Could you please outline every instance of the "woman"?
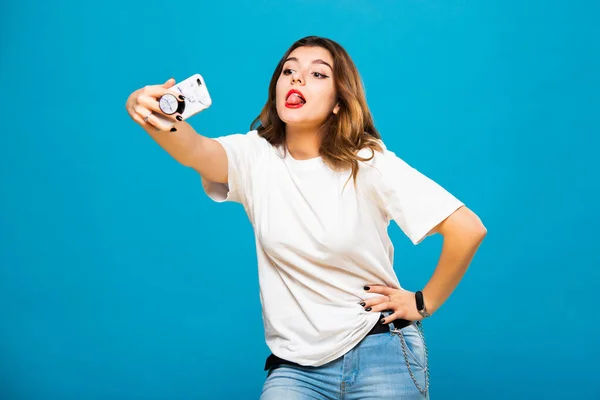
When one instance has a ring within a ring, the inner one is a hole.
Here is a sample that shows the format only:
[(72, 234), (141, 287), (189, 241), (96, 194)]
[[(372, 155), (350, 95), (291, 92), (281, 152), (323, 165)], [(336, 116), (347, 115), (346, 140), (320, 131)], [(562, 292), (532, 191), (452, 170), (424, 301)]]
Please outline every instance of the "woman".
[[(159, 111), (157, 99), (174, 85), (173, 79), (160, 86), (148, 86), (133, 93), (126, 103), (130, 116), (177, 161), (198, 171), (207, 195), (217, 202), (230, 201), (241, 203), (255, 229), (260, 289), (266, 341), (272, 352), (264, 367), (268, 372), (261, 399), (412, 399), (429, 397), (426, 351), (420, 321), (435, 312), (457, 286), (487, 231), (477, 216), (455, 197), (387, 149), (374, 126), (357, 69), (342, 46), (325, 38), (306, 37), (293, 44), (277, 65), (270, 84), (267, 103), (247, 134), (235, 134), (212, 139), (198, 135), (188, 123), (178, 120), (171, 131), (150, 114)], [(402, 288), (393, 270), (393, 247), (386, 230), (392, 218), (415, 245), (434, 232), (443, 235), (444, 241), (438, 266), (426, 287), (414, 293)]]

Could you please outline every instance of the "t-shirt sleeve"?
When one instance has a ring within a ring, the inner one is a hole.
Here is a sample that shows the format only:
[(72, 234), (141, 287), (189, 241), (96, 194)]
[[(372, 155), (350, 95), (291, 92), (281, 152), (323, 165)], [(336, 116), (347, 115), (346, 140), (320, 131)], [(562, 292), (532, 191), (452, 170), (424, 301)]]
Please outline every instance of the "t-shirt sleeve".
[(247, 208), (252, 202), (252, 186), (253, 182), (252, 178), (253, 170), (256, 166), (258, 160), (265, 156), (264, 153), (269, 145), (262, 137), (258, 136), (257, 131), (252, 131), (245, 134), (234, 134), (215, 138), (224, 148), (227, 156), (228, 166), (228, 183), (220, 183), (212, 181), (202, 177), (202, 185), (207, 196), (215, 202), (234, 202), (242, 204)]
[(376, 171), (372, 181), (372, 189), (377, 202), (389, 219), (393, 219), (412, 242), (415, 246), (420, 243), (434, 227), (444, 220), (464, 204), (440, 185), (410, 165), (384, 146), (383, 152), (375, 152), (372, 165)]

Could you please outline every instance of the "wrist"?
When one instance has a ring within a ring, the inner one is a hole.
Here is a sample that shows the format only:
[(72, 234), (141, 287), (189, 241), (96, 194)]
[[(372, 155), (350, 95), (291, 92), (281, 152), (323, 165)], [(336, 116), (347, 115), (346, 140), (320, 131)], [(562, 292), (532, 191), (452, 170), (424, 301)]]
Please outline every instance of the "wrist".
[(416, 291), (415, 294), (415, 300), (416, 308), (419, 313), (422, 317), (422, 318), (426, 318), (431, 317), (432, 313), (428, 308), (427, 304), (426, 304), (424, 295), (422, 291)]
[(439, 304), (436, 297), (431, 291), (426, 288), (425, 287), (422, 291), (423, 296), (423, 300), (427, 309), (428, 313), (432, 315), (438, 310), (439, 306)]

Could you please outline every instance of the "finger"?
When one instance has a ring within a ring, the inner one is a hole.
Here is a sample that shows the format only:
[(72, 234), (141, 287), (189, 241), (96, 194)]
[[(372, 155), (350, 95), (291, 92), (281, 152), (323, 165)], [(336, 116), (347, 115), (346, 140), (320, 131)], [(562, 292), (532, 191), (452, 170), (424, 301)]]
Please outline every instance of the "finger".
[(394, 293), (397, 289), (394, 289), (390, 287), (376, 284), (373, 284), (369, 285), (365, 285), (364, 290), (370, 293), (376, 293), (384, 295), (390, 295)]
[(152, 114), (150, 110), (143, 106), (138, 104), (134, 108), (136, 114), (136, 118), (134, 118), (137, 122), (146, 127), (150, 125), (153, 126), (157, 129), (163, 131), (167, 131), (171, 130), (171, 126), (165, 123)]
[(388, 296), (381, 295), (383, 296), (378, 296), (370, 298), (366, 300), (362, 300), (359, 304), (365, 308), (372, 307), (381, 303), (388, 302), (392, 299)]
[(130, 113), (131, 118), (144, 127), (149, 125), (147, 121), (146, 122), (145, 117), (150, 115), (151, 111), (139, 105), (134, 105), (131, 112)]
[(135, 113), (134, 113), (132, 117), (133, 120), (140, 125), (145, 129), (149, 129), (158, 130), (157, 128), (148, 122), (144, 121), (144, 120), (139, 114)]
[(170, 88), (163, 87), (166, 83), (163, 85), (150, 85), (143, 88), (141, 92), (142, 95), (149, 96), (154, 98), (158, 100), (161, 96), (168, 93), (172, 94), (180, 101), (184, 101), (184, 96), (177, 91)]
[(388, 324), (394, 320), (404, 318), (404, 314), (402, 311), (396, 310), (395, 312), (390, 315), (380, 319), (380, 322), (383, 324)]
[(175, 85), (175, 80), (174, 78), (170, 78), (161, 86), (166, 89), (170, 88)]
[(154, 126), (150, 120), (152, 112), (144, 107), (139, 105), (135, 105), (133, 109), (134, 109), (134, 120), (144, 127), (144, 128), (153, 127), (156, 129), (159, 129), (155, 126)]
[[(398, 306), (398, 304), (390, 302), (383, 302), (376, 305), (371, 306), (367, 307), (366, 311), (377, 312), (385, 311), (390, 310), (395, 310)], [(371, 307), (371, 310), (367, 309)]]
[(141, 93), (137, 100), (138, 104), (156, 113), (162, 114), (166, 117), (175, 121), (182, 121), (183, 119), (180, 113), (177, 113), (169, 115), (166, 114), (160, 109), (158, 100), (153, 97), (142, 94)]

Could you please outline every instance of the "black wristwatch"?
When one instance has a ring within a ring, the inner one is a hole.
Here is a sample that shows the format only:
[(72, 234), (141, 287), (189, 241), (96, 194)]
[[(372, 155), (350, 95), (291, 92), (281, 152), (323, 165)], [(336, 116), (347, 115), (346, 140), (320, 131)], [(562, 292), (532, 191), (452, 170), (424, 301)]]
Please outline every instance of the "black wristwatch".
[(423, 294), (422, 291), (417, 291), (415, 294), (416, 303), (416, 307), (419, 313), (425, 318), (430, 317), (431, 315), (427, 310), (424, 300)]

